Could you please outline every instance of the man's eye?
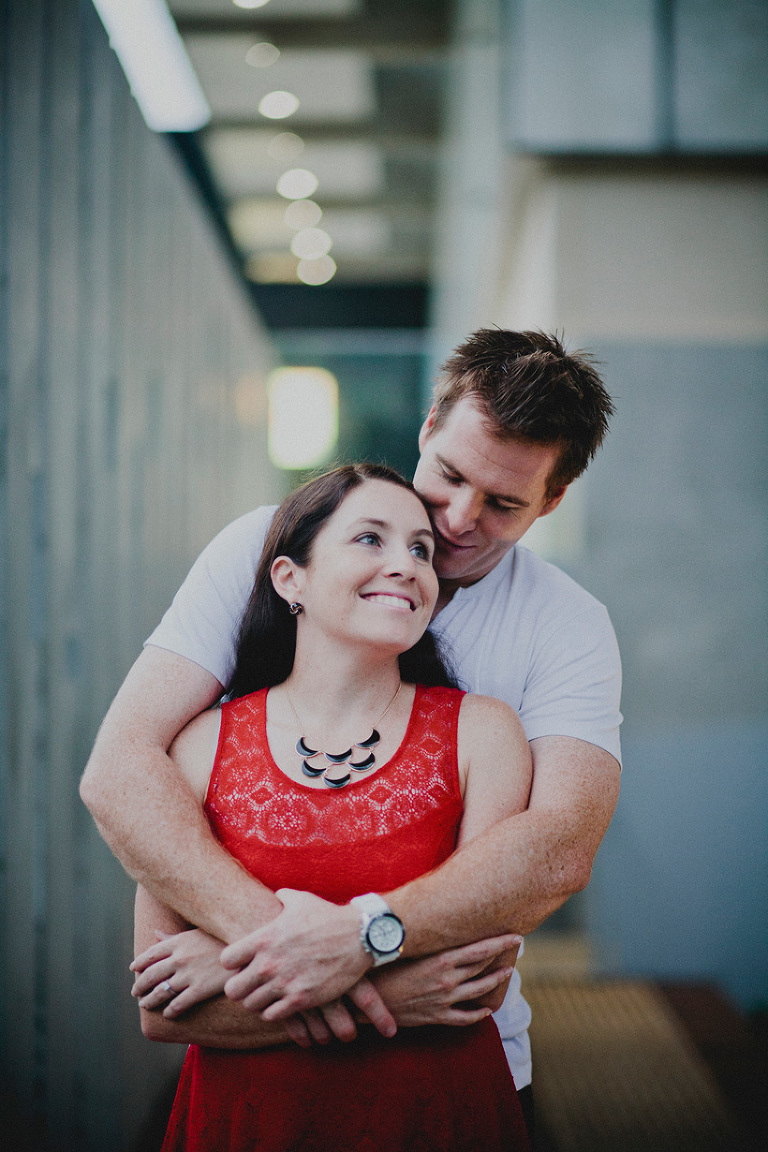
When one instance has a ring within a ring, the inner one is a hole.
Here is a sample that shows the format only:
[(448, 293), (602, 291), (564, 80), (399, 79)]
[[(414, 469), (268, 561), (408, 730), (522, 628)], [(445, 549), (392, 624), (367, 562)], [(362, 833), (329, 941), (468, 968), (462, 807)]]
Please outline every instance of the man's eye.
[(449, 473), (442, 469), (442, 478), (450, 484), (454, 485), (458, 485), (462, 483), (462, 477), (454, 474)]
[(515, 513), (519, 510), (517, 506), (508, 504), (495, 500), (491, 500), (490, 505), (493, 509), (505, 513)]

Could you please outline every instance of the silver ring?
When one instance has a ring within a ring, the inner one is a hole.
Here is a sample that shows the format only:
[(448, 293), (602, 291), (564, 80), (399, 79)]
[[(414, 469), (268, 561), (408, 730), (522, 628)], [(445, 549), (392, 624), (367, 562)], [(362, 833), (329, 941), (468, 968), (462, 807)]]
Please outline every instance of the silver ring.
[(168, 980), (164, 980), (160, 985), (160, 987), (171, 995), (175, 995), (174, 991), (171, 986)]

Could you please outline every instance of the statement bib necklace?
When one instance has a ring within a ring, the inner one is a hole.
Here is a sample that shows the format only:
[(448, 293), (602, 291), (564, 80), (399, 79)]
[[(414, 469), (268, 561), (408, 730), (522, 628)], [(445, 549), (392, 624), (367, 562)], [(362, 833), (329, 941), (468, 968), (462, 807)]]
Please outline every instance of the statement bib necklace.
[[(296, 751), (302, 761), (302, 771), (305, 776), (312, 778), (321, 777), (324, 784), (330, 788), (339, 789), (345, 786), (351, 779), (351, 770), (360, 773), (368, 771), (374, 766), (375, 758), (372, 750), (381, 740), (378, 727), (394, 703), (403, 684), (400, 679), (395, 693), (376, 722), (369, 737), (365, 740), (357, 742), (344, 752), (334, 753), (312, 748), (301, 735), (296, 745)], [(303, 727), (286, 686), (286, 695), (300, 731)], [(351, 759), (356, 749), (367, 751), (367, 755), (361, 760), (355, 762)], [(327, 764), (314, 765), (309, 762), (323, 756)]]

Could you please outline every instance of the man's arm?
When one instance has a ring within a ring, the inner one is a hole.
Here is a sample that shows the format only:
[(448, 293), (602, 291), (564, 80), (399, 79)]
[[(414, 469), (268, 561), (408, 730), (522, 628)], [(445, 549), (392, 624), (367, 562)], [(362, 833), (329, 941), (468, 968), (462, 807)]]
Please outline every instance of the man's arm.
[[(210, 937), (204, 956), (198, 947), (197, 968), (170, 972), (162, 961), (147, 970), (140, 958), (150, 956), (156, 949), (158, 931), (164, 934), (163, 945), (188, 935), (185, 921), (139, 886), (136, 897), (134, 942), (137, 959), (131, 969), (140, 971), (133, 994), (139, 998), (142, 1031), (149, 1040), (172, 1043), (199, 1043), (207, 1046), (232, 1049), (260, 1048), (285, 1043), (289, 1038), (306, 1047), (311, 1043), (310, 1035), (323, 1043), (332, 1037), (319, 1012), (310, 1013), (303, 1024), (298, 1017), (284, 1025), (265, 1023), (260, 1016), (219, 996), (222, 981), (215, 974), (209, 984), (207, 1000), (180, 1012), (176, 1007), (184, 998), (183, 992), (169, 1000), (158, 979), (173, 980), (173, 989), (188, 985), (189, 981), (207, 980), (211, 957), (218, 954)], [(405, 962), (373, 975), (399, 1025), (412, 1026), (435, 1024), (463, 1026), (478, 1022), (499, 1006), (511, 970), (512, 954), (516, 955), (520, 940), (510, 936), (484, 941), (421, 960)], [(343, 1038), (354, 1039), (354, 1027)], [(357, 1015), (360, 1023), (369, 1023), (361, 1014)]]
[[(281, 913), (282, 903), (272, 892), (243, 869), (213, 837), (199, 799), (167, 752), (177, 733), (221, 695), (222, 685), (210, 674), (190, 660), (150, 645), (137, 660), (117, 695), (102, 726), (81, 785), (81, 796), (92, 812), (105, 839), (132, 877), (185, 920), (224, 942), (238, 939)], [(345, 986), (356, 1006), (386, 1035), (395, 1029), (394, 1021), (374, 987), (365, 981), (353, 988), (367, 964)], [(340, 1037), (352, 1018), (332, 1009), (327, 1023)], [(305, 961), (309, 980), (319, 984), (323, 965), (310, 954)], [(213, 761), (213, 746), (203, 752), (208, 764)], [(358, 936), (357, 951), (362, 952)]]
[[(611, 818), (618, 796), (620, 770), (618, 762), (604, 750), (575, 738), (554, 736), (531, 741), (535, 775), (528, 809), (499, 822), (461, 848), (437, 869), (385, 896), (406, 926), (405, 956), (423, 956), (475, 940), (507, 932), (528, 933), (588, 882), (594, 857)], [(303, 970), (303, 957), (332, 935), (340, 969), (346, 961), (358, 975), (368, 966), (359, 943), (359, 918), (352, 906), (337, 907), (305, 894), (283, 894), (286, 911), (261, 930), (225, 950), (221, 958), (226, 967), (241, 968), (258, 952), (258, 964), (239, 973), (226, 987), (238, 998), (247, 997), (248, 1005), (264, 1012), (264, 1018), (276, 1022), (316, 1001), (306, 982), (298, 994), (274, 992), (264, 998), (259, 970), (269, 972), (272, 981), (280, 980), (285, 969)]]
[(528, 934), (575, 893), (588, 885), (594, 858), (615, 809), (619, 792), (620, 766), (613, 756), (599, 747), (570, 737), (548, 736), (531, 741), (534, 770), (533, 785), (528, 809), (494, 826), (449, 858), (439, 869), (386, 896), (389, 903), (407, 926), (405, 955), (422, 955), (503, 931)]
[(134, 664), (103, 722), (81, 783), (81, 797), (92, 813), (102, 835), (129, 874), (188, 921), (226, 942), (235, 941), (280, 913), (282, 905), (271, 892), (252, 877), (215, 841), (197, 798), (166, 753), (177, 733), (193, 718), (220, 697), (223, 687), (209, 672), (193, 662), (159, 647), (147, 646)]

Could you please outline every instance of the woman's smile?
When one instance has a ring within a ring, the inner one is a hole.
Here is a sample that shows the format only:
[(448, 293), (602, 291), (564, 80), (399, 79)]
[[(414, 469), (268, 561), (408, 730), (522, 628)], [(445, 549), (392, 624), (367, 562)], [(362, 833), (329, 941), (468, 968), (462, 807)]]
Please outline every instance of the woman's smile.
[(362, 598), (372, 603), (377, 603), (389, 608), (401, 611), (406, 610), (413, 612), (416, 610), (416, 605), (411, 599), (395, 593), (387, 592), (362, 594)]

